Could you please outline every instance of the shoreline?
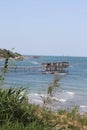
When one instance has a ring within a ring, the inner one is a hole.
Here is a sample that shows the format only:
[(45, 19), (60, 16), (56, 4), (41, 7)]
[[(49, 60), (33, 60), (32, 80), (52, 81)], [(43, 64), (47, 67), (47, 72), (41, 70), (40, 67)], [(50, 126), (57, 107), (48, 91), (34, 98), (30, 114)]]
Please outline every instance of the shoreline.
[[(70, 111), (74, 109), (75, 108), (77, 108), (79, 113), (79, 114), (83, 115), (83, 114), (87, 113), (87, 105), (82, 105), (81, 103), (78, 107), (78, 105), (71, 104), (70, 106), (69, 102), (64, 99), (59, 99), (61, 98), (57, 99), (59, 98), (56, 99), (56, 97), (51, 97), (51, 102), (46, 105), (46, 109), (47, 107), (48, 109), (53, 111), (56, 112), (59, 110), (70, 110)], [(42, 107), (44, 105), (44, 101), (43, 101), (42, 97), (46, 97), (44, 99), (48, 98), (45, 96), (47, 95), (35, 93), (31, 93), (27, 95), (28, 97), (29, 104), (30, 103), (36, 105), (38, 105)], [(67, 104), (68, 102), (68, 106)]]

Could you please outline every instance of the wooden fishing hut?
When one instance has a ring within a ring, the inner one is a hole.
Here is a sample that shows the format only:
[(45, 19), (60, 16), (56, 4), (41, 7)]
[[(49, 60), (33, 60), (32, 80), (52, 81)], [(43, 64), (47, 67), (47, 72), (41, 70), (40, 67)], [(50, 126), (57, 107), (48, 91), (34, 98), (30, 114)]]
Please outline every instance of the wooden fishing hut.
[(66, 73), (66, 69), (65, 68), (69, 67), (69, 62), (48, 62), (46, 63), (42, 63), (43, 73), (53, 73), (57, 72), (62, 73)]

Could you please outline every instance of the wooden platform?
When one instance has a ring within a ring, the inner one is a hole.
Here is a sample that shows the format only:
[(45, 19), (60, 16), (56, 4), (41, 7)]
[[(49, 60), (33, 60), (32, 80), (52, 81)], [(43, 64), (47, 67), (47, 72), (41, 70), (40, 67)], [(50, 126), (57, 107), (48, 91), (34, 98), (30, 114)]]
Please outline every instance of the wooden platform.
[(69, 62), (51, 62), (47, 63), (42, 63), (42, 68), (43, 66), (44, 72), (48, 73), (47, 72), (51, 73), (60, 72), (60, 73), (64, 72), (62, 73), (66, 72), (66, 68), (69, 67)]

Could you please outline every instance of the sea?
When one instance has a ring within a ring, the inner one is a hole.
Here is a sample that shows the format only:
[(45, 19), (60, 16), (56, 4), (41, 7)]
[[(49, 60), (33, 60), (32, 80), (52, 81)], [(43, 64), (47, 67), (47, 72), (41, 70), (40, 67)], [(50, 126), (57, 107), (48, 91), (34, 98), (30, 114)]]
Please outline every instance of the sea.
[[(5, 78), (4, 85), (0, 85), (6, 88), (11, 87), (17, 87), (15, 88), (21, 87), (25, 88), (26, 91), (27, 89), (27, 94), (29, 102), (39, 105), (43, 105), (44, 104), (44, 100), (47, 98), (48, 88), (53, 82), (54, 80), (55, 74), (45, 73), (47, 74), (42, 73), (40, 68), (37, 67), (40, 66), (45, 62), (69, 62), (69, 66), (67, 69), (67, 73), (58, 73), (57, 75), (59, 79), (59, 85), (58, 87), (54, 87), (52, 97), (50, 97), (51, 99), (51, 103), (48, 103), (48, 108), (57, 111), (55, 110), (62, 109), (71, 109), (75, 107), (77, 107), (80, 113), (87, 112), (87, 58), (85, 57), (79, 57), (61, 56), (38, 56), (38, 57), (27, 55), (24, 60), (9, 60), (9, 66), (16, 66), (15, 69), (11, 69), (6, 73)], [(0, 66), (2, 66), (4, 65), (4, 60), (0, 60)], [(29, 66), (33, 66), (33, 68), (28, 68)]]

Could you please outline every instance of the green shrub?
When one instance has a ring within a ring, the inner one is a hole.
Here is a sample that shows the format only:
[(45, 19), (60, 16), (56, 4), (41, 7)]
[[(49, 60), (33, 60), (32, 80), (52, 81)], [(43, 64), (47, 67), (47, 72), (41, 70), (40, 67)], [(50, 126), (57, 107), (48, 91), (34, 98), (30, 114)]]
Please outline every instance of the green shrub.
[(17, 89), (11, 88), (9, 89), (0, 89), (0, 130), (5, 130), (6, 127), (6, 130), (30, 130), (28, 129), (33, 130), (33, 129), (36, 130), (42, 130), (43, 127), (45, 129), (43, 130), (47, 130), (47, 126), (46, 128), (43, 122), (39, 120), (37, 113), (36, 115), (36, 111), (38, 108), (39, 107), (28, 103), (28, 101), (27, 97), (25, 93), (25, 90), (23, 88)]

